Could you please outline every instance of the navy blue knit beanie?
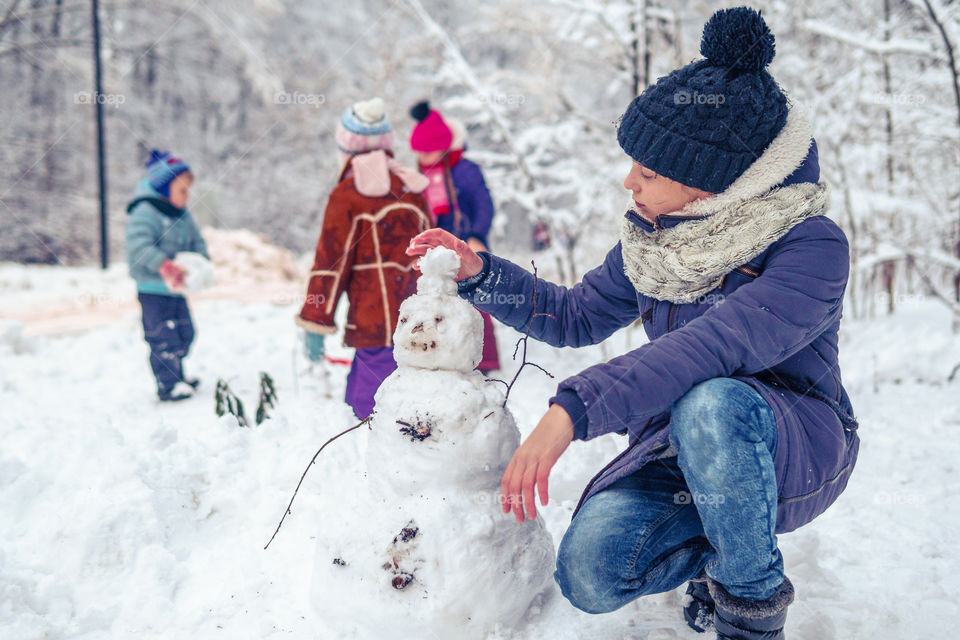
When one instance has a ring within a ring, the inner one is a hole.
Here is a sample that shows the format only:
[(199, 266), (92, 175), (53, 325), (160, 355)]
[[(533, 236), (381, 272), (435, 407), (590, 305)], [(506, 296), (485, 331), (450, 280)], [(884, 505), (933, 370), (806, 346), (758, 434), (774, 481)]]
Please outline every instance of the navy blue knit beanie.
[(145, 165), (147, 172), (147, 178), (151, 186), (163, 197), (168, 198), (170, 185), (176, 177), (184, 173), (190, 172), (190, 167), (182, 159), (172, 156), (171, 152), (152, 149)]
[(715, 193), (724, 191), (759, 157), (785, 125), (788, 109), (786, 99), (776, 82), (766, 70), (775, 53), (775, 38), (758, 12), (748, 7), (717, 10), (704, 27), (700, 50), (705, 57), (661, 78), (631, 102), (618, 127), (618, 142), (629, 156), (652, 171), (688, 186)]

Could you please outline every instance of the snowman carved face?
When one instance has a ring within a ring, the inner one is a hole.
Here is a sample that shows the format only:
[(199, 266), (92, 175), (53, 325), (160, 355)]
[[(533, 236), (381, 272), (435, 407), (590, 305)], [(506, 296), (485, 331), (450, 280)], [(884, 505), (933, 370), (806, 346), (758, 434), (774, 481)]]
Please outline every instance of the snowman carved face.
[(393, 336), (395, 359), (398, 365), (435, 370), (472, 371), (481, 360), (483, 324), (480, 314), (468, 303), (457, 296), (454, 276), (459, 266), (459, 260), (454, 252), (441, 247), (430, 250), (421, 261), (421, 276), (418, 281), (418, 293), (408, 298), (401, 304), (398, 324)]
[(472, 371), (480, 362), (482, 355), (482, 320), (478, 312), (464, 300), (431, 295), (416, 295), (409, 298), (401, 305), (398, 325), (393, 337), (394, 343), (394, 356), (399, 366), (405, 366), (435, 370)]

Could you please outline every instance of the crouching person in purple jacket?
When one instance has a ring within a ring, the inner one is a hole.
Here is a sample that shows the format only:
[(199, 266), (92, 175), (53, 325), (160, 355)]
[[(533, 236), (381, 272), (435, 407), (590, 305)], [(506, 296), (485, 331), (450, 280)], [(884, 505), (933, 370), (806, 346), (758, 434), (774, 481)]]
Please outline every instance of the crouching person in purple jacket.
[(849, 248), (843, 232), (827, 216), (826, 186), (820, 182), (816, 145), (801, 112), (787, 100), (765, 68), (773, 56), (773, 37), (756, 11), (742, 8), (718, 11), (705, 26), (701, 50), (705, 57), (660, 79), (630, 104), (618, 128), (618, 142), (634, 162), (623, 184), (634, 197), (618, 242), (601, 264), (570, 290), (544, 281), (506, 260), (481, 252), (439, 229), (416, 237), (407, 252), (418, 255), (440, 244), (461, 255), (460, 295), (506, 324), (557, 347), (596, 344), (640, 317), (650, 341), (646, 345), (562, 381), (543, 418), (514, 455), (502, 478), (503, 507), (520, 521), (536, 516), (534, 492), (547, 504), (549, 471), (571, 442), (618, 431), (629, 436), (629, 446), (589, 483), (559, 548), (555, 576), (565, 597), (577, 608), (592, 613), (610, 612), (641, 596), (668, 591), (688, 582), (685, 618), (698, 632), (713, 627), (719, 639), (780, 639), (794, 588), (786, 577), (776, 535), (796, 529), (823, 513), (845, 488), (858, 452), (857, 424), (838, 367), (838, 330), (849, 265)]

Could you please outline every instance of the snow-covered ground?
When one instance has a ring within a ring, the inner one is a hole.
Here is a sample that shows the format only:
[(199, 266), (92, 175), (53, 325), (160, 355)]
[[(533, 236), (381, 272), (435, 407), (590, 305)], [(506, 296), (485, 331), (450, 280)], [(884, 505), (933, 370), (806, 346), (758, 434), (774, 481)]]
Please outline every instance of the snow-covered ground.
[[(119, 269), (100, 276), (92, 270), (1, 266), (0, 315), (26, 323), (0, 322), (0, 639), (330, 638), (310, 603), (314, 551), (327, 525), (341, 517), (322, 508), (324, 494), (351, 491), (344, 479), (361, 463), (362, 432), (351, 434), (329, 446), (311, 469), (290, 514), (269, 550), (263, 550), (306, 464), (324, 440), (356, 422), (341, 399), (347, 367), (333, 365), (329, 372), (307, 370), (291, 320), (297, 305), (288, 293), (256, 302), (208, 297), (194, 302), (198, 338), (186, 369), (205, 381), (199, 398), (163, 407), (156, 402), (132, 291)], [(791, 640), (931, 638), (954, 637), (960, 624), (957, 537), (960, 513), (955, 491), (960, 450), (960, 378), (948, 385), (947, 376), (960, 359), (960, 338), (949, 333), (949, 317), (937, 303), (914, 303), (892, 317), (845, 324), (841, 349), (845, 380), (861, 421), (862, 453), (848, 489), (835, 506), (809, 526), (780, 538), (787, 569), (799, 593), (786, 625)], [(680, 617), (680, 591), (640, 600), (611, 615), (593, 616), (575, 611), (558, 594), (526, 628), (498, 638), (548, 639), (697, 638)], [(542, 510), (551, 535), (559, 541), (584, 483), (623, 444), (617, 436), (573, 445), (559, 462), (551, 479), (551, 504)], [(248, 430), (214, 414), (213, 387), (218, 377), (226, 379), (253, 413), (259, 371), (269, 372), (276, 381), (280, 404), (269, 421)], [(642, 341), (640, 330), (620, 332), (604, 349), (556, 350), (531, 342), (530, 358), (561, 378)], [(70, 323), (44, 324), (43, 307), (26, 309), (59, 285), (58, 300), (117, 300), (108, 314), (101, 308), (88, 331), (64, 334)], [(556, 383), (528, 368), (511, 396), (510, 406), (524, 435), (535, 425)], [(508, 363), (517, 334), (500, 326), (501, 360)], [(349, 358), (349, 351), (329, 341), (333, 354)]]

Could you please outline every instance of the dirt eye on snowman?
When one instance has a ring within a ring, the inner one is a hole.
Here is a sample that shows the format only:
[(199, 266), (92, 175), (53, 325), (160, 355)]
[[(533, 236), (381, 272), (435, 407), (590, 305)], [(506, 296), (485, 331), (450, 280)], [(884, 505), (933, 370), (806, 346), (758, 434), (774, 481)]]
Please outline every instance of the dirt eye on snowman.
[(394, 589), (401, 590), (405, 589), (408, 586), (415, 580), (414, 575), (406, 572), (400, 572), (394, 576), (391, 582)]
[(399, 319), (399, 323), (402, 325), (407, 323), (408, 319), (407, 317), (402, 317)]

